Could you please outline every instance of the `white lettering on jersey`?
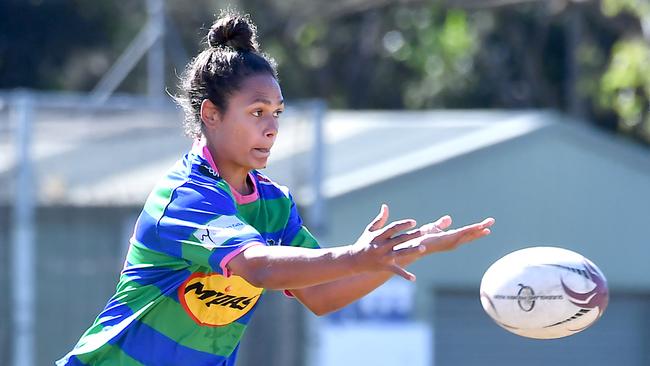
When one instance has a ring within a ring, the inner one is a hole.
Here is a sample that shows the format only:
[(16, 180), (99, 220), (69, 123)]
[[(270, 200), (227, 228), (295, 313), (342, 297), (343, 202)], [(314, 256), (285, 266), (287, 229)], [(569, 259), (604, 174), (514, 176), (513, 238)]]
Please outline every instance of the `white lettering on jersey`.
[(260, 235), (255, 228), (243, 222), (237, 216), (231, 216), (225, 215), (217, 218), (205, 225), (201, 227), (194, 233), (194, 237), (200, 241), (203, 247), (210, 250), (214, 248), (222, 245), (231, 238), (236, 237), (254, 235)]

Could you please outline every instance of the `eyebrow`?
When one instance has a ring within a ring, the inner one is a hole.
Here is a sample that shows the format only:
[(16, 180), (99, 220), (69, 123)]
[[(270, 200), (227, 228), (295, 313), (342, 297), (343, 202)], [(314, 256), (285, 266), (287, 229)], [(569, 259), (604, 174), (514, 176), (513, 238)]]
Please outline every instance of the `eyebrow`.
[[(261, 103), (268, 105), (272, 105), (273, 103), (268, 99), (260, 97), (256, 97), (251, 103), (251, 104), (258, 103), (258, 102)], [(283, 99), (279, 101), (278, 105), (284, 105), (284, 101)]]

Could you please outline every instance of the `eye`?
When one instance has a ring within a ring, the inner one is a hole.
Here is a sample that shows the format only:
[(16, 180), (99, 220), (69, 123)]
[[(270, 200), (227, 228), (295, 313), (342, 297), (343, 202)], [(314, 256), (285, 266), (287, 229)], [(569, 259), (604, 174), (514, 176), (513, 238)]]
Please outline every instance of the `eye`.
[(251, 113), (251, 114), (256, 117), (261, 117), (263, 112), (261, 111), (263, 110), (256, 110)]
[(274, 112), (273, 115), (276, 118), (278, 118), (280, 115), (281, 114), (283, 113), (283, 110), (278, 110)]

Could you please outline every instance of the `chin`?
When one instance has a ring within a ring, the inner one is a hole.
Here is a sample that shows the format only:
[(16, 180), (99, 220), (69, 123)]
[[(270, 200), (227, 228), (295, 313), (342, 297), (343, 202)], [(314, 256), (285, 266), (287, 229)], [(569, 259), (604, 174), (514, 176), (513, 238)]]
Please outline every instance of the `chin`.
[(263, 169), (267, 167), (267, 165), (268, 165), (266, 161), (262, 162), (257, 162), (253, 164), (250, 164), (250, 169), (248, 170), (259, 169)]

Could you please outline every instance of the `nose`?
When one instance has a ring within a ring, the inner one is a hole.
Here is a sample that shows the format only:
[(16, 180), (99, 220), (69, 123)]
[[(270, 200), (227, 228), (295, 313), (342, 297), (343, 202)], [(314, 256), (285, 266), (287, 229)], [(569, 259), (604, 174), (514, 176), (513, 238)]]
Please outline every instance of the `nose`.
[(270, 138), (275, 138), (277, 135), (279, 127), (279, 124), (277, 118), (269, 118), (269, 122), (268, 122), (264, 132), (265, 137)]

